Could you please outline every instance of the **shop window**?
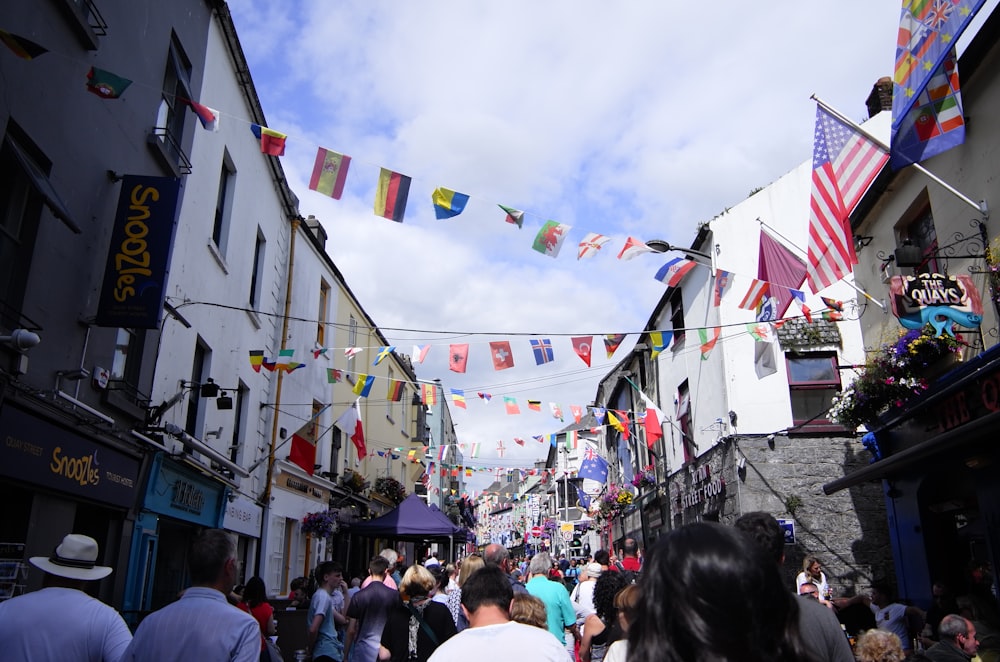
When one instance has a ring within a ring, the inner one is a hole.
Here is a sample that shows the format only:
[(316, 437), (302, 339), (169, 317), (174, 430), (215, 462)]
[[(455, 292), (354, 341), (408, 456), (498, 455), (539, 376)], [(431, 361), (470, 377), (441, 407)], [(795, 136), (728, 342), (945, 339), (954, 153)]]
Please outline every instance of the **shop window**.
[(800, 432), (839, 430), (840, 426), (829, 419), (828, 414), (833, 398), (842, 389), (836, 354), (832, 353), (810, 353), (808, 354), (786, 354), (786, 360), (793, 424)]

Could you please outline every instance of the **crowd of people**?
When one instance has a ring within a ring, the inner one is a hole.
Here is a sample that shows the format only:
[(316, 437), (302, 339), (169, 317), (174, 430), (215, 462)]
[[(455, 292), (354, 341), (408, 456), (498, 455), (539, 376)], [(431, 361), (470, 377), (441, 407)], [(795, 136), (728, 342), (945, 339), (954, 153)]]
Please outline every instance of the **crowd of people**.
[[(433, 555), (407, 568), (395, 550), (385, 549), (367, 563), (366, 576), (346, 579), (344, 566), (336, 561), (322, 561), (310, 576), (294, 579), (284, 606), (306, 610), (308, 648), (300, 652), (315, 662), (445, 662), (531, 660), (546, 662), (812, 662), (997, 661), (1000, 656), (1000, 616), (988, 567), (979, 566), (970, 593), (955, 597), (945, 582), (934, 582), (934, 602), (927, 611), (895, 601), (890, 586), (875, 581), (869, 595), (835, 596), (819, 557), (807, 555), (792, 588), (783, 579), (784, 533), (772, 515), (755, 511), (742, 516), (731, 526), (708, 522), (685, 525), (660, 536), (644, 554), (634, 539), (625, 539), (620, 555), (602, 549), (581, 562), (541, 552), (529, 558), (511, 558), (507, 549), (495, 543), (452, 563)], [(68, 534), (50, 557), (31, 557), (30, 563), (45, 573), (42, 589), (0, 603), (0, 636), (5, 660), (105, 660), (278, 662), (275, 613), (262, 578), (254, 577), (235, 587), (240, 570), (233, 536), (222, 530), (205, 530), (194, 539), (187, 557), (191, 584), (175, 601), (145, 617), (133, 634), (116, 611), (86, 594), (87, 583), (106, 578), (113, 569), (96, 565), (98, 543), (87, 536)]]

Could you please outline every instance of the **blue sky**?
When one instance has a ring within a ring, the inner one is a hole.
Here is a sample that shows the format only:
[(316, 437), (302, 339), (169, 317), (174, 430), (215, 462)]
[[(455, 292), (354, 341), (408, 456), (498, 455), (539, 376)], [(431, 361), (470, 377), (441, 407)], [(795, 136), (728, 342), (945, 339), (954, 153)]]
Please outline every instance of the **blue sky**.
[[(673, 255), (644, 255), (628, 262), (615, 259), (628, 235), (689, 246), (701, 224), (811, 157), (815, 94), (853, 119), (865, 119), (864, 101), (878, 77), (891, 75), (900, 7), (898, 0), (784, 1), (748, 5), (687, 3), (510, 0), (503, 3), (292, 0), (230, 0), (230, 6), (270, 128), (289, 134), (283, 165), (304, 214), (315, 214), (329, 231), (328, 251), (373, 319), (404, 353), (416, 342), (435, 345), (417, 376), (467, 391), (468, 411), (452, 409), (460, 441), (482, 443), (481, 466), (525, 466), (546, 453), (530, 436), (554, 431), (563, 425), (548, 414), (548, 403), (587, 405), (593, 398), (597, 383), (637, 340), (632, 334), (614, 358), (607, 361), (598, 338), (592, 368), (587, 368), (560, 334), (593, 335), (641, 331), (665, 288), (652, 277)], [(306, 188), (317, 145), (347, 154), (353, 159), (343, 200), (334, 202)], [(414, 178), (403, 225), (373, 216), (371, 203), (380, 166)], [(534, 234), (548, 218), (573, 227), (557, 259), (531, 251)], [(429, 195), (439, 185), (471, 195), (467, 210), (455, 219), (435, 220)], [(517, 367), (494, 372), (486, 342), (510, 339)], [(590, 231), (612, 237), (594, 259), (577, 261), (576, 244)], [(447, 370), (448, 343), (471, 343), (468, 371), (461, 375)], [(552, 337), (556, 361), (536, 367), (527, 338)], [(499, 203), (526, 211), (523, 230), (505, 223)], [(503, 414), (502, 395), (517, 397), (522, 415)], [(542, 400), (543, 413), (527, 412), (528, 398)], [(495, 395), (489, 406), (474, 397), (481, 389)], [(508, 453), (497, 458), (496, 440), (504, 440)], [(529, 439), (524, 449), (512, 444), (515, 436)]]

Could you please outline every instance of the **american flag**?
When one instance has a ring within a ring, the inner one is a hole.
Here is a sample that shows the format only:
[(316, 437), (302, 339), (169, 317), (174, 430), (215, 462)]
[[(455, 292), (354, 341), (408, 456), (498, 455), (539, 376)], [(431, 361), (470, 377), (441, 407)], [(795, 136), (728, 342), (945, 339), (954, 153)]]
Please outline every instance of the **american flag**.
[(835, 117), (821, 106), (817, 106), (817, 113), (814, 137), (814, 149), (809, 231), (807, 279), (813, 292), (818, 292), (851, 273), (853, 264), (857, 263), (849, 221), (849, 215), (889, 157), (888, 153), (875, 143)]

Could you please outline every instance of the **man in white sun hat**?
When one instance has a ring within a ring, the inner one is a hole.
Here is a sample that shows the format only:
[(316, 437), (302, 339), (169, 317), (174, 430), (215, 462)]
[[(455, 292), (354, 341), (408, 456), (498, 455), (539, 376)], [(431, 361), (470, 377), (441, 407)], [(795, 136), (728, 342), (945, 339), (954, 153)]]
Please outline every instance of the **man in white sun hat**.
[(70, 534), (65, 536), (50, 557), (30, 557), (30, 563), (45, 572), (42, 589), (0, 602), (0, 658), (33, 662), (41, 661), (90, 662), (116, 662), (131, 641), (131, 633), (118, 612), (84, 592), (88, 582), (104, 579), (113, 571), (111, 567), (95, 565), (100, 551), (94, 538), (78, 534)]

